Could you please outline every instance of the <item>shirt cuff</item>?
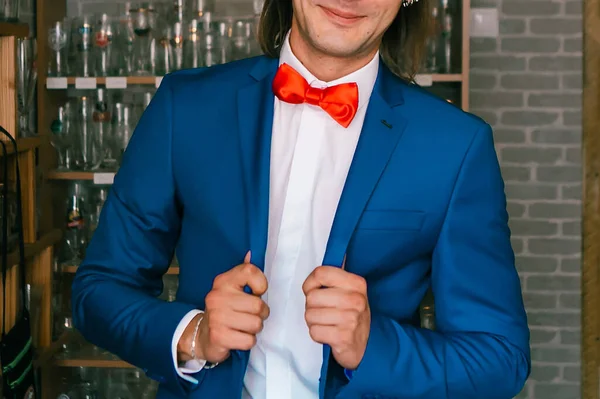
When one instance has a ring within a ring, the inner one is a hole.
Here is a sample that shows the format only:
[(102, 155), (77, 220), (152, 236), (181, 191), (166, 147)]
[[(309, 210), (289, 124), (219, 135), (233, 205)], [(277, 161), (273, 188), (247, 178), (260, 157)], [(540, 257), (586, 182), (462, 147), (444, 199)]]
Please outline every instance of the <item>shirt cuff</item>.
[(187, 374), (195, 374), (204, 368), (206, 361), (193, 359), (186, 362), (182, 365), (178, 363), (177, 349), (179, 341), (187, 327), (198, 314), (205, 313), (200, 310), (192, 310), (184, 316), (178, 325), (173, 336), (172, 343), (172, 353), (174, 366), (178, 375), (183, 379), (194, 384), (198, 384), (198, 380)]

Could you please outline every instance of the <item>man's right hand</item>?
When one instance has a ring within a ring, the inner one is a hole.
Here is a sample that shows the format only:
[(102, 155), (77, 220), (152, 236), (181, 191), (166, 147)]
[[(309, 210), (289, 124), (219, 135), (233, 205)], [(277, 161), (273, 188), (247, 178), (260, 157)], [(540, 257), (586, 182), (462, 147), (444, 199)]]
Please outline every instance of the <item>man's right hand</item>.
[[(191, 343), (196, 322), (198, 317), (203, 317), (196, 339), (196, 357), (212, 363), (221, 362), (228, 358), (231, 350), (249, 350), (256, 344), (256, 335), (262, 330), (264, 321), (269, 315), (269, 309), (267, 305), (260, 297), (266, 292), (268, 285), (266, 277), (259, 268), (250, 263), (250, 252), (248, 252), (243, 263), (220, 275), (215, 278), (212, 289), (206, 296), (204, 314), (197, 316), (186, 329), (179, 342), (178, 351), (180, 360), (191, 360)], [(251, 295), (243, 291), (246, 285), (251, 289)]]

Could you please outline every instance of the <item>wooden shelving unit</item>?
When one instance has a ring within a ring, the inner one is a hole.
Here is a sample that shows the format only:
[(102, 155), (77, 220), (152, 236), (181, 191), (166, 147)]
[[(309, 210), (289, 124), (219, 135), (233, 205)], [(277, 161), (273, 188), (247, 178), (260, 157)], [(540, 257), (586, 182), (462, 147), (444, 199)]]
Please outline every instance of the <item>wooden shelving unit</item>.
[[(62, 231), (59, 229), (55, 229), (41, 237), (39, 240), (33, 243), (25, 245), (25, 259), (29, 260), (36, 257), (42, 253), (46, 248), (53, 246), (59, 242), (62, 237)], [(13, 267), (17, 265), (19, 261), (19, 253), (17, 249), (8, 255), (8, 263), (9, 267)]]
[[(63, 273), (72, 274), (76, 273), (78, 266), (76, 265), (61, 265), (61, 270)], [(179, 275), (179, 267), (176, 265), (172, 265), (168, 270), (166, 274), (169, 275)]]
[[(19, 149), (29, 147), (38, 151), (38, 172), (42, 176), (41, 185), (35, 189), (40, 191), (43, 198), (53, 198), (54, 202), (48, 201), (43, 203), (40, 229), (43, 233), (39, 246), (28, 247), (31, 254), (41, 251), (40, 261), (36, 264), (40, 271), (38, 279), (45, 282), (45, 298), (49, 308), (51, 301), (51, 269), (52, 253), (46, 247), (52, 249), (52, 245), (60, 239), (54, 229), (60, 228), (62, 208), (61, 187), (67, 181), (84, 181), (90, 184), (103, 185), (111, 185), (116, 172), (112, 171), (62, 171), (56, 170), (57, 163), (54, 149), (46, 138), (52, 121), (56, 116), (58, 107), (66, 101), (68, 91), (91, 90), (100, 87), (117, 90), (125, 90), (134, 86), (159, 87), (162, 81), (162, 76), (138, 76), (85, 78), (73, 76), (56, 78), (47, 76), (45, 67), (49, 58), (49, 50), (47, 44), (47, 32), (54, 22), (63, 19), (66, 15), (66, 0), (37, 0), (36, 22), (39, 74), (38, 72), (37, 120), (41, 135), (40, 140), (23, 141)], [(458, 8), (454, 10), (455, 23), (452, 34), (454, 51), (452, 74), (421, 74), (416, 77), (416, 83), (435, 92), (439, 88), (444, 93), (450, 92), (454, 103), (463, 109), (468, 111), (469, 99), (469, 38), (470, 0), (455, 0)], [(67, 359), (57, 356), (61, 346), (69, 337), (63, 335), (56, 342), (51, 342), (51, 317), (48, 310), (43, 319), (43, 336), (39, 341), (43, 343), (37, 364), (42, 368), (43, 392), (55, 393), (57, 377), (64, 369), (82, 367), (107, 368), (125, 368), (133, 366), (121, 360), (107, 359), (86, 354)], [(5, 99), (15, 97), (14, 89), (3, 94), (2, 87), (3, 76), (15, 73), (0, 61), (0, 104), (4, 104)], [(77, 270), (78, 265), (62, 265), (59, 270), (63, 277), (70, 278)], [(179, 265), (172, 265), (168, 270), (167, 275), (175, 276), (179, 275)], [(5, 30), (17, 28), (0, 25), (0, 37)], [(3, 115), (6, 112), (0, 111), (0, 123), (4, 122)], [(16, 113), (16, 109), (9, 108), (8, 113)]]
[(29, 36), (29, 28), (28, 24), (24, 23), (18, 23), (0, 22), (0, 36), (4, 36), (22, 38)]
[[(41, 145), (43, 138), (41, 137), (31, 137), (25, 138), (17, 139), (17, 151), (20, 153), (29, 152), (27, 151), (33, 150), (37, 148)], [(14, 146), (10, 143), (6, 143), (7, 155), (14, 155)], [(0, 157), (4, 156), (2, 152), (0, 152)]]
[[(13, 189), (16, 176), (15, 159), (19, 162), (21, 185), (21, 197), (23, 213), (23, 229), (25, 244), (25, 271), (27, 283), (40, 293), (39, 303), (32, 303), (32, 314), (37, 314), (32, 331), (37, 367), (51, 357), (53, 348), (51, 332), (52, 318), (52, 265), (54, 246), (61, 239), (62, 231), (57, 229), (36, 229), (36, 193), (39, 188), (37, 178), (38, 153), (43, 146), (48, 143), (47, 136), (42, 135), (30, 138), (19, 137), (17, 106), (17, 51), (19, 39), (28, 37), (30, 32), (29, 24), (0, 22), (0, 124), (10, 133), (17, 143), (17, 151), (3, 134), (0, 138), (6, 145), (9, 167), (8, 172), (9, 178), (5, 183)], [(0, 305), (0, 318), (5, 318), (7, 322), (6, 329), (11, 329), (17, 319), (21, 306), (19, 253), (18, 249), (8, 254), (8, 269), (5, 289), (7, 294), (2, 298), (5, 303), (5, 315)], [(0, 151), (0, 159), (5, 155)]]

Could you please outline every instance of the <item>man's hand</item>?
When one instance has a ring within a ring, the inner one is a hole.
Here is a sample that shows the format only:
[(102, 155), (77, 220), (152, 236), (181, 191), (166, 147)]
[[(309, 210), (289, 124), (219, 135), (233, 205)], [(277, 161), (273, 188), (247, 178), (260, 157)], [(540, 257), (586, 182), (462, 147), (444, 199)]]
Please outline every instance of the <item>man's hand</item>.
[[(213, 289), (206, 295), (204, 315), (197, 316), (203, 316), (196, 341), (196, 356), (212, 363), (221, 362), (229, 356), (231, 350), (249, 350), (256, 344), (256, 334), (262, 330), (264, 321), (269, 315), (269, 309), (265, 302), (259, 297), (267, 291), (267, 279), (260, 269), (250, 263), (250, 252), (245, 258), (243, 263), (216, 277), (213, 283)], [(191, 322), (179, 343), (180, 360), (189, 360), (191, 356), (190, 351), (193, 332), (196, 322)], [(252, 295), (243, 291), (246, 285), (251, 289)]]
[(370, 331), (370, 325), (371, 317), (368, 303), (366, 282), (362, 277), (348, 272), (341, 268), (329, 266), (319, 266), (308, 276), (303, 285), (303, 290), (306, 297), (306, 308), (305, 317), (312, 340), (317, 342), (330, 345), (335, 359), (342, 367), (352, 370), (356, 369), (364, 356)]

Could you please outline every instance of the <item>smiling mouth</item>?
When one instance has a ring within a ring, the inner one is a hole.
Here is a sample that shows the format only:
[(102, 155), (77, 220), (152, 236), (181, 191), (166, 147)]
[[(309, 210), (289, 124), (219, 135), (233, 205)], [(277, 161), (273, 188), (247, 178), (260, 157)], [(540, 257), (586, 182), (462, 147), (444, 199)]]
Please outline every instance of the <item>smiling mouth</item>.
[(349, 24), (347, 23), (352, 23), (357, 21), (363, 18), (362, 16), (349, 13), (321, 6), (325, 13), (331, 18), (339, 22)]

